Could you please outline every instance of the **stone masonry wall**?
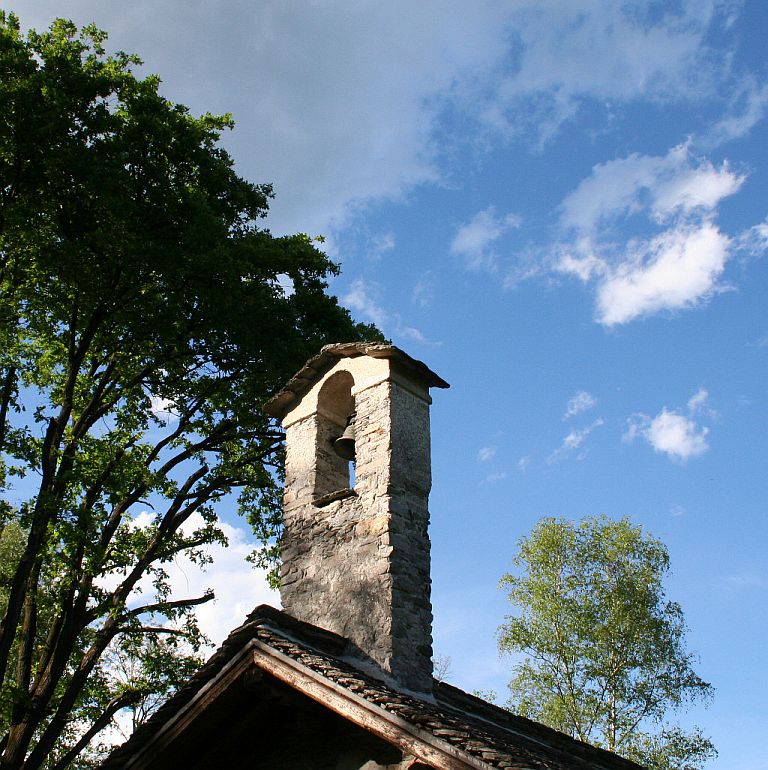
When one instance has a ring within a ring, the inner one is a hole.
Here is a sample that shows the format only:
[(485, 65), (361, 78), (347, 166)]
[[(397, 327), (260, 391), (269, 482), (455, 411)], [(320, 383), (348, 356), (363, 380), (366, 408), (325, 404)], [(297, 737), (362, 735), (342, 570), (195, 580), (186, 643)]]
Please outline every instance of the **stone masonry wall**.
[(356, 394), (356, 473), (355, 494), (319, 507), (314, 504), (318, 491), (329, 486), (318, 475), (333, 467), (323, 455), (332, 451), (322, 416), (314, 412), (287, 427), (285, 526), (281, 595), (284, 609), (293, 616), (347, 636), (358, 650), (415, 692), (431, 690), (431, 620), (427, 500), (430, 488), (429, 409), (427, 402), (391, 380), (383, 381)]
[(391, 386), (392, 412), (392, 450), (388, 497), (390, 516), (390, 537), (393, 550), (393, 657), (416, 676), (416, 672), (428, 672), (430, 690), (432, 682), (432, 624), (429, 523), (428, 499), (431, 487), (429, 406), (421, 399), (393, 382)]

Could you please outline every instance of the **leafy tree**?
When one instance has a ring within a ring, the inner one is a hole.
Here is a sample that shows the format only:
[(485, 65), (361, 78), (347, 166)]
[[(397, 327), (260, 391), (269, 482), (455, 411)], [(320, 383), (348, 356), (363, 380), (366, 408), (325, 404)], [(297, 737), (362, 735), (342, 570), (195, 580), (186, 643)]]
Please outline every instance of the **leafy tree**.
[(712, 688), (693, 671), (694, 656), (685, 650), (685, 623), (680, 605), (667, 599), (662, 582), (670, 567), (666, 546), (625, 519), (617, 521), (597, 516), (576, 523), (556, 518), (543, 518), (528, 537), (521, 540), (514, 562), (519, 572), (502, 576), (501, 586), (507, 588), (515, 611), (499, 629), (500, 650), (524, 655), (515, 666), (510, 688), (510, 708), (580, 739), (620, 753), (655, 770), (693, 770), (716, 753), (711, 742), (697, 729), (688, 734), (679, 728), (665, 726), (666, 715), (698, 699), (710, 699)]
[(375, 328), (357, 325), (326, 291), (328, 275), (338, 271), (305, 235), (275, 237), (257, 224), (266, 214), (271, 188), (242, 180), (218, 142), (231, 119), (207, 115), (197, 118), (159, 95), (157, 77), (137, 78), (135, 56), (104, 53), (105, 33), (58, 20), (44, 33), (21, 34), (17, 17), (0, 12), (0, 555), (0, 769), (87, 767), (90, 744), (121, 708), (151, 709), (151, 698), (179, 683), (194, 665), (202, 639), (191, 610), (212, 596), (172, 597), (165, 565), (181, 555), (205, 565), (209, 543), (223, 540), (215, 514), (224, 498), (239, 494), (239, 508), (265, 539), (279, 533), (276, 481), (281, 461), (281, 433), (262, 415), (261, 404), (321, 345), (330, 341), (381, 338)]

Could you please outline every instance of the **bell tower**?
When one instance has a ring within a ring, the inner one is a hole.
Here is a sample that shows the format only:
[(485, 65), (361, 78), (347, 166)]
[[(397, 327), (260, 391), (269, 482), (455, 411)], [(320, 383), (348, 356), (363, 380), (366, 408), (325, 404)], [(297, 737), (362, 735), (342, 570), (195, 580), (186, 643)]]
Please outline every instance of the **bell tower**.
[(347, 637), (356, 648), (356, 653), (371, 660), (403, 686), (416, 692), (429, 692), (432, 686), (432, 617), (430, 597), (430, 555), (428, 498), (431, 486), (429, 414), (430, 388), (449, 385), (424, 365), (390, 344), (347, 343), (326, 346), (266, 406), (267, 413), (281, 420), (286, 433), (286, 471), (284, 505), (285, 534), (282, 553), (281, 598), (286, 613)]

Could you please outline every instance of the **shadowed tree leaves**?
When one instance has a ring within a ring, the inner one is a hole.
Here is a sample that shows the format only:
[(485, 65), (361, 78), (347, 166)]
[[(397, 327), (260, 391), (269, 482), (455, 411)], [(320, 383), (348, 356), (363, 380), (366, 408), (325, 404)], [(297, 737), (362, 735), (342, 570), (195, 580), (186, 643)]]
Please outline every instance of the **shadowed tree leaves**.
[(662, 582), (670, 567), (667, 547), (625, 519), (587, 518), (575, 523), (562, 519), (542, 519), (527, 538), (522, 539), (514, 563), (519, 572), (502, 576), (501, 586), (507, 588), (515, 612), (499, 630), (500, 650), (523, 656), (515, 665), (510, 688), (510, 705), (514, 710), (578, 738), (622, 754), (656, 770), (694, 770), (715, 753), (712, 743), (697, 729), (690, 733), (665, 725), (666, 715), (694, 701), (711, 697), (711, 687), (693, 671), (694, 656), (685, 650), (685, 625), (681, 606), (666, 599)]
[(126, 705), (145, 710), (154, 695), (176, 685), (194, 667), (201, 640), (191, 609), (211, 596), (172, 597), (165, 567), (180, 555), (204, 565), (207, 545), (223, 538), (216, 524), (217, 503), (240, 492), (240, 509), (266, 539), (279, 533), (276, 486), (281, 460), (281, 435), (261, 412), (261, 404), (311, 355), (328, 341), (381, 338), (374, 328), (356, 324), (326, 291), (328, 275), (338, 271), (305, 235), (275, 237), (257, 225), (266, 214), (271, 187), (241, 180), (218, 139), (232, 125), (228, 117), (192, 117), (186, 108), (160, 97), (157, 77), (137, 78), (131, 69), (139, 60), (126, 54), (105, 55), (103, 32), (58, 20), (48, 32), (23, 37), (15, 17), (0, 13), (0, 478), (2, 487), (0, 549), (9, 554), (0, 573), (0, 768), (87, 766), (86, 744)]

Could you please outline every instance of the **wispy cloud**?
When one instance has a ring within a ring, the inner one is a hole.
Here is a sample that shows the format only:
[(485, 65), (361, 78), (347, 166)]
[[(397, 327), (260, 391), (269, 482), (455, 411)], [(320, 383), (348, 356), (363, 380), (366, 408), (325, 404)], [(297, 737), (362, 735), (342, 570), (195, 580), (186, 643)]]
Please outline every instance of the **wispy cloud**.
[(361, 318), (376, 325), (380, 330), (405, 339), (420, 343), (426, 343), (427, 339), (420, 330), (403, 322), (401, 316), (396, 313), (391, 313), (384, 309), (375, 296), (379, 290), (377, 284), (358, 277), (352, 284), (349, 290), (341, 298), (344, 305), (359, 314)]
[(486, 476), (483, 483), (491, 484), (496, 483), (503, 480), (508, 477), (508, 473), (505, 471), (498, 472), (492, 473)]
[(434, 292), (434, 277), (431, 271), (427, 271), (415, 284), (412, 291), (412, 301), (421, 308), (430, 306), (433, 300)]
[(732, 97), (726, 113), (705, 136), (704, 143), (713, 146), (717, 146), (748, 134), (757, 123), (764, 118), (768, 109), (768, 85), (761, 82), (751, 74), (747, 74), (733, 91)]
[(373, 323), (381, 329), (385, 328), (390, 322), (390, 314), (382, 308), (372, 296), (370, 284), (361, 278), (357, 278), (352, 284), (348, 292), (342, 297), (342, 301), (346, 307), (360, 314), (365, 320)]
[(687, 406), (687, 415), (677, 411), (669, 410), (665, 407), (653, 418), (641, 413), (634, 414), (628, 421), (628, 427), (623, 438), (627, 443), (639, 438), (644, 439), (656, 452), (665, 454), (672, 459), (684, 462), (693, 457), (700, 456), (710, 448), (707, 439), (709, 427), (699, 425), (694, 418), (700, 414), (713, 414), (707, 407), (708, 393), (702, 387), (689, 400)]
[(578, 459), (583, 459), (586, 455), (582, 447), (589, 435), (597, 428), (603, 425), (605, 420), (598, 418), (585, 428), (572, 430), (563, 440), (561, 444), (547, 459), (547, 463), (550, 464), (562, 460), (575, 453)]
[(477, 457), (477, 462), (487, 462), (491, 460), (495, 457), (496, 453), (496, 446), (486, 446), (481, 448), (478, 452)]
[(459, 227), (450, 247), (452, 253), (465, 258), (468, 269), (477, 270), (482, 268), (493, 270), (497, 265), (497, 257), (492, 247), (495, 242), (511, 229), (519, 227), (521, 223), (520, 217), (512, 212), (505, 215), (497, 215), (495, 207), (491, 206), (479, 212), (466, 224)]
[(738, 243), (738, 247), (741, 252), (751, 256), (760, 256), (768, 251), (768, 220), (766, 220), (749, 228), (739, 235)]
[(718, 417), (718, 413), (709, 406), (709, 393), (706, 388), (700, 387), (691, 397), (687, 403), (687, 411), (691, 416), (698, 415), (702, 415), (713, 418)]
[(531, 463), (531, 457), (526, 455), (519, 458), (517, 465), (518, 470), (523, 473), (527, 471)]
[(721, 587), (732, 590), (746, 590), (751, 589), (764, 590), (768, 589), (768, 577), (759, 574), (748, 572), (743, 572), (724, 576), (718, 581)]
[(663, 13), (651, 14), (643, 3), (624, 4), (606, 0), (586, 0), (576, 3), (565, 3), (560, 0), (519, 0), (510, 14), (508, 28), (514, 31), (518, 65), (498, 76), (498, 84), (489, 101), (486, 118), (506, 130), (520, 130), (521, 125), (532, 128), (544, 138), (557, 131), (562, 122), (574, 115), (584, 100), (591, 99), (603, 102), (633, 100), (644, 98), (651, 100), (689, 100), (702, 96), (713, 83), (730, 74), (708, 49), (706, 38), (712, 25), (728, 21), (719, 13), (721, 5), (713, 0), (666, 5)]
[(598, 402), (588, 391), (578, 391), (569, 401), (565, 412), (563, 416), (563, 420), (569, 419), (579, 414), (594, 408)]
[(371, 239), (370, 247), (368, 250), (368, 258), (373, 261), (379, 261), (385, 253), (394, 249), (397, 241), (393, 232), (388, 231), (383, 233), (378, 234)]

